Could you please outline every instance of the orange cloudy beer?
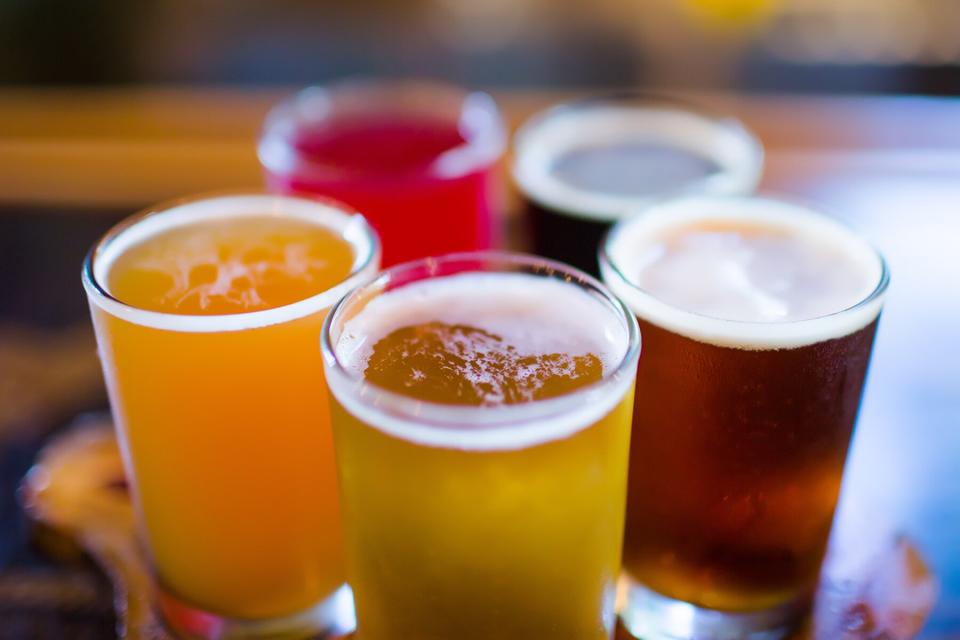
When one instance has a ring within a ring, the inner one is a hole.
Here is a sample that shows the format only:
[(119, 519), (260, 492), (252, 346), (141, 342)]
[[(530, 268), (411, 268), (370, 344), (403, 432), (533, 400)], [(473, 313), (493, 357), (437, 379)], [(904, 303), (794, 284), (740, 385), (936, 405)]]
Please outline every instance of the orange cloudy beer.
[(633, 586), (623, 616), (628, 628), (640, 637), (779, 638), (813, 589), (825, 549), (887, 281), (883, 260), (871, 247), (836, 222), (795, 205), (762, 198), (688, 198), (659, 205), (614, 228), (600, 259), (605, 280), (638, 315), (646, 350), (638, 372), (623, 567)]
[(317, 382), (323, 374), (318, 345), (321, 325), (329, 307), (345, 292), (377, 271), (378, 243), (362, 218), (329, 203), (261, 195), (230, 195), (175, 203), (131, 219), (112, 230), (92, 251), (83, 271), (114, 415), (146, 545), (160, 588), (160, 603), (170, 624), (189, 636), (214, 637), (285, 631), (285, 626), (315, 628), (337, 623), (329, 618), (345, 595), (338, 501), (327, 401)]
[(322, 336), (330, 392), (347, 541), (348, 575), (357, 602), (358, 640), (449, 640), (606, 639), (613, 632), (615, 584), (619, 572), (628, 444), (639, 339), (634, 318), (595, 281), (576, 271), (537, 258), (501, 253), (455, 254), (396, 267), (344, 299), (331, 314)]

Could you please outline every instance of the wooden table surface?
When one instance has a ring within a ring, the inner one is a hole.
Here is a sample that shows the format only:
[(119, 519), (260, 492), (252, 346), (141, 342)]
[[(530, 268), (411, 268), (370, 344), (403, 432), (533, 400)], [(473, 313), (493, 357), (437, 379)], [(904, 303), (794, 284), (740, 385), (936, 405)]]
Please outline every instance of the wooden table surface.
[[(695, 98), (718, 110), (738, 115), (760, 136), (767, 149), (767, 169), (762, 189), (800, 197), (843, 219), (875, 243), (888, 258), (893, 277), (845, 480), (833, 546), (844, 551), (844, 562), (862, 562), (898, 534), (913, 541), (939, 580), (939, 597), (920, 638), (960, 638), (960, 101), (911, 98), (862, 98), (740, 97), (708, 95)], [(260, 186), (253, 140), (266, 108), (286, 92), (257, 90), (125, 89), (97, 91), (0, 91), (0, 235), (5, 227), (3, 217), (15, 211), (21, 227), (25, 211), (56, 211), (59, 219), (101, 210), (128, 211), (164, 198), (205, 190)], [(494, 91), (511, 123), (568, 94)], [(61, 245), (39, 243), (35, 250), (38, 261)], [(72, 262), (63, 286), (78, 287), (76, 266)], [(0, 265), (5, 260), (0, 236)]]

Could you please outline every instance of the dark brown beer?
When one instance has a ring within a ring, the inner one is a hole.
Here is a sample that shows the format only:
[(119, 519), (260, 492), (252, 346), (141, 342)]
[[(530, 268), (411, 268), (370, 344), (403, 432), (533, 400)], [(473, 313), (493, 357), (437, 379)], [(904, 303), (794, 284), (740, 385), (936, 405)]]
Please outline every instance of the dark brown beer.
[(855, 421), (877, 321), (849, 335), (793, 349), (749, 350), (705, 344), (640, 320), (645, 352), (639, 368), (633, 432), (624, 565), (629, 573), (657, 592), (706, 607), (728, 610), (757, 610), (783, 603), (810, 587), (816, 578), (831, 525), (849, 440)]
[(627, 577), (659, 595), (701, 607), (729, 612), (759, 612), (802, 600), (814, 585), (828, 539), (850, 438), (856, 419), (886, 281), (883, 262), (870, 247), (836, 223), (795, 206), (763, 199), (688, 198), (665, 204), (613, 230), (602, 259), (605, 281), (638, 313), (645, 351), (639, 365), (631, 452), (624, 564)]
[(523, 195), (535, 253), (572, 264), (595, 275), (598, 271), (597, 251), (604, 235), (619, 218), (668, 195), (686, 193), (742, 194), (754, 190), (760, 175), (763, 154), (758, 142), (735, 120), (710, 118), (666, 100), (621, 96), (562, 105), (532, 118), (516, 137), (514, 176)]

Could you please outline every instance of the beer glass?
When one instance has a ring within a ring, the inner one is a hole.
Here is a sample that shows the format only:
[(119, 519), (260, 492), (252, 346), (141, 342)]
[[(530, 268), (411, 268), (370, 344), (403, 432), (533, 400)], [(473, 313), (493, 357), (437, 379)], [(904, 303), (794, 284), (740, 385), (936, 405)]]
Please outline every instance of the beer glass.
[[(482, 252), (417, 261), (393, 268), (339, 302), (324, 326), (322, 345), (329, 387), (347, 541), (348, 577), (355, 596), (358, 640), (412, 639), (437, 640), (560, 638), (573, 640), (610, 639), (614, 624), (615, 587), (620, 565), (628, 445), (639, 337), (634, 317), (596, 281), (576, 270), (542, 259), (510, 253)], [(604, 367), (588, 385), (576, 380), (589, 356), (570, 356), (587, 343), (600, 345)], [(395, 349), (393, 364), (374, 363)], [(365, 365), (357, 364), (357, 354), (370, 353)], [(549, 396), (530, 400), (530, 390)], [(386, 348), (385, 344), (401, 336), (404, 341)], [(505, 347), (501, 336), (517, 338)]]
[(626, 93), (562, 104), (535, 115), (522, 126), (515, 137), (513, 175), (523, 197), (535, 253), (573, 265), (592, 274), (598, 274), (597, 252), (604, 236), (617, 219), (668, 197), (686, 194), (741, 195), (752, 192), (760, 180), (763, 164), (763, 150), (759, 141), (735, 118), (712, 115), (678, 100), (658, 96)]
[(830, 532), (848, 446), (855, 423), (877, 323), (888, 282), (886, 266), (874, 249), (840, 224), (802, 206), (768, 198), (689, 197), (662, 203), (618, 224), (606, 240), (600, 258), (604, 281), (636, 312), (645, 339), (644, 358), (638, 368), (623, 569), (630, 589), (622, 617), (627, 627), (639, 638), (781, 638), (805, 607), (814, 588)]
[(300, 192), (337, 198), (363, 212), (383, 240), (385, 266), (430, 255), (489, 248), (496, 238), (496, 165), (505, 148), (506, 132), (498, 110), (490, 96), (432, 82), (354, 81), (309, 88), (276, 106), (267, 117), (259, 143), (259, 156), (270, 190), (282, 193)]
[(256, 194), (231, 194), (169, 202), (130, 218), (109, 231), (87, 256), (83, 274), (114, 418), (142, 537), (156, 580), (156, 601), (165, 620), (177, 633), (191, 638), (302, 637), (324, 630), (346, 631), (353, 627), (352, 604), (344, 579), (341, 526), (327, 400), (314, 386), (324, 373), (316, 345), (327, 310), (351, 288), (372, 278), (378, 269), (379, 242), (362, 217), (335, 203)]

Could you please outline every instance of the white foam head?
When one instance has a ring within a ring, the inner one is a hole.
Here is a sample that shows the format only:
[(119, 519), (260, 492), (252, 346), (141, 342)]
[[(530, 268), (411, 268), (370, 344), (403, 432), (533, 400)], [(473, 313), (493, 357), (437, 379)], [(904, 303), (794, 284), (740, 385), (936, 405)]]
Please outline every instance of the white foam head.
[(721, 169), (688, 183), (680, 193), (700, 193), (716, 195), (740, 195), (752, 192), (760, 181), (763, 164), (763, 150), (758, 140), (735, 119), (714, 118), (664, 102), (635, 103), (612, 101), (589, 101), (560, 106), (536, 116), (521, 128), (515, 139), (514, 179), (528, 197), (552, 209), (575, 217), (604, 221), (614, 221), (639, 208), (650, 205), (667, 195), (681, 194), (651, 193), (647, 196), (614, 194), (588, 190), (569, 184), (553, 172), (556, 161), (568, 153), (581, 149), (637, 143), (655, 144), (680, 150), (716, 163)]
[[(362, 216), (351, 211), (334, 202), (264, 194), (238, 194), (197, 198), (160, 206), (123, 222), (108, 233), (92, 251), (85, 262), (82, 281), (90, 301), (111, 314), (133, 323), (159, 329), (186, 332), (218, 332), (250, 329), (289, 321), (328, 308), (351, 289), (371, 279), (378, 270), (380, 253), (379, 240)], [(349, 277), (333, 288), (295, 303), (265, 310), (225, 315), (184, 315), (145, 310), (123, 303), (112, 296), (107, 285), (109, 272), (116, 259), (130, 248), (158, 233), (211, 220), (272, 216), (302, 220), (331, 230), (342, 236), (353, 248), (354, 260)]]
[(747, 349), (793, 348), (847, 335), (871, 323), (879, 314), (888, 276), (881, 256), (868, 244), (837, 222), (798, 205), (767, 198), (725, 198), (691, 197), (663, 203), (619, 224), (610, 234), (600, 262), (604, 280), (644, 320), (702, 342)]
[[(522, 273), (472, 271), (422, 280), (367, 298), (363, 290), (350, 295), (333, 313), (324, 332), (327, 378), (332, 392), (348, 411), (367, 424), (392, 436), (429, 446), (470, 450), (518, 449), (569, 436), (601, 419), (622, 399), (634, 377), (639, 338), (632, 315), (600, 288), (590, 292), (565, 280)], [(603, 363), (604, 379), (560, 397), (517, 404), (478, 407), (434, 404), (380, 389), (362, 378), (375, 342), (396, 329), (432, 322), (463, 324), (498, 335), (526, 355), (564, 353), (573, 356), (593, 353)], [(366, 301), (360, 312), (346, 311), (357, 300)], [(348, 318), (333, 336), (329, 327), (337, 325), (344, 313)], [(367, 288), (376, 290), (377, 281)]]

